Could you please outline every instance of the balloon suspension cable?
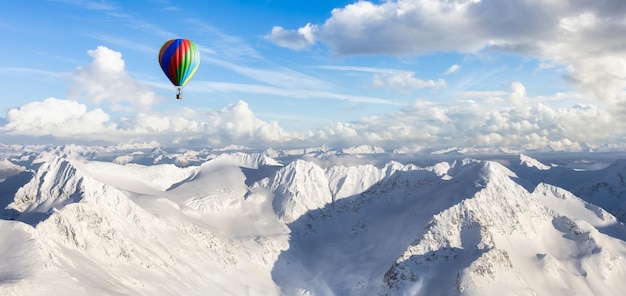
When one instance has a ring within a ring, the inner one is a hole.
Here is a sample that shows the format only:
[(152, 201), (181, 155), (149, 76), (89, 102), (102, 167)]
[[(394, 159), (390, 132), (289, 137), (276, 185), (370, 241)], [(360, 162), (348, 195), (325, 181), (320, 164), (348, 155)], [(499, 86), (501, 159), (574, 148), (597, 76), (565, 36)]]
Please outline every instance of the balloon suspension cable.
[(180, 100), (181, 99), (183, 98), (182, 91), (183, 90), (179, 87), (177, 87), (177, 89), (176, 98)]

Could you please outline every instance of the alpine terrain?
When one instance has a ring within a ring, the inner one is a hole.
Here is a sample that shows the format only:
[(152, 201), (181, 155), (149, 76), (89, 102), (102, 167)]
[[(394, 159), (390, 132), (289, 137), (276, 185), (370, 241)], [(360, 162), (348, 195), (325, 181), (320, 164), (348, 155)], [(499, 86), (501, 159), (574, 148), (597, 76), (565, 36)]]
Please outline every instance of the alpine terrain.
[(0, 145), (0, 295), (620, 295), (626, 288), (626, 156), (607, 153), (540, 153), (530, 156), (512, 151), (453, 151), (424, 154), (396, 153), (366, 146), (337, 149), (322, 147), (289, 150), (253, 149), (242, 147), (191, 150), (171, 149), (153, 143), (99, 147), (85, 146), (32, 146)]

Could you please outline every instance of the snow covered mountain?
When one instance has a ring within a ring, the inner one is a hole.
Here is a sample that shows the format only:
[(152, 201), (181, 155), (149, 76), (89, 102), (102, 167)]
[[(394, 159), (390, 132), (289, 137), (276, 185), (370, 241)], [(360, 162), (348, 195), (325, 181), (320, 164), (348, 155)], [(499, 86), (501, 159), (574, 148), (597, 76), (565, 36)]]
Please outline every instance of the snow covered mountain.
[(225, 149), (173, 150), (151, 143), (136, 146), (104, 147), (65, 146), (61, 147), (0, 147), (0, 290), (0, 295), (44, 295), (51, 292), (66, 295), (500, 295), (619, 295), (626, 287), (626, 188), (624, 181), (626, 162), (613, 155), (542, 155), (536, 158), (525, 155), (504, 154), (467, 158), (457, 155), (414, 155), (387, 153), (373, 146), (334, 150), (327, 147), (282, 151), (240, 148)]

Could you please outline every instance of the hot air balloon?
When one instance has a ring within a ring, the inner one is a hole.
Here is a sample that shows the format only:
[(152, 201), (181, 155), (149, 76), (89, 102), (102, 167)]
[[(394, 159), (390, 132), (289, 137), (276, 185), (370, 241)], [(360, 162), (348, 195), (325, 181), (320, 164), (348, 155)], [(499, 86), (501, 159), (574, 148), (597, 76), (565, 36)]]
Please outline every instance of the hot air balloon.
[(186, 39), (173, 39), (164, 43), (159, 52), (159, 62), (162, 69), (165, 74), (176, 88), (177, 92), (176, 97), (178, 99), (182, 99), (182, 89), (194, 74), (198, 68), (200, 61), (200, 57), (198, 49), (195, 43)]

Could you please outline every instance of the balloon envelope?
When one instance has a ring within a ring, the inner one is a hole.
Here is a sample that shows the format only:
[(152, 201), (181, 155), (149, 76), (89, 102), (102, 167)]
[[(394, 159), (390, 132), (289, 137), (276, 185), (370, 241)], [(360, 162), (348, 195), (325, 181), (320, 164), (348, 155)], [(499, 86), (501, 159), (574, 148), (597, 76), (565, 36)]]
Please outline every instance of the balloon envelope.
[(162, 69), (165, 74), (174, 85), (179, 89), (185, 86), (185, 85), (195, 73), (200, 63), (200, 57), (198, 49), (195, 43), (186, 39), (173, 39), (164, 43), (160, 50), (159, 57), (159, 62)]

